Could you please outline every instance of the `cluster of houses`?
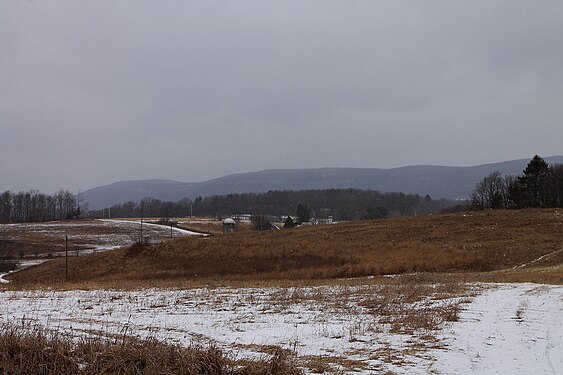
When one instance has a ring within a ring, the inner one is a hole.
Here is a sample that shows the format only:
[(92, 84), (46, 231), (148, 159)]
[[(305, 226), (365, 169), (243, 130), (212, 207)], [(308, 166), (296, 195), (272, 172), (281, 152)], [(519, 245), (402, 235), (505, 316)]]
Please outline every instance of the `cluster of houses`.
[[(250, 221), (252, 216), (251, 214), (237, 214), (227, 218), (223, 219), (223, 233), (231, 233), (236, 231), (238, 221)], [(329, 225), (334, 223), (332, 216), (328, 215), (327, 216), (318, 218), (316, 217), (311, 218), (309, 221), (301, 223), (295, 226), (304, 226), (325, 225)], [(285, 223), (290, 216), (294, 223), (298, 222), (298, 216), (283, 215), (281, 216), (270, 216), (268, 217), (271, 222), (278, 222)], [(275, 227), (279, 229), (276, 225)]]
[[(318, 218), (312, 217), (309, 221), (301, 223), (300, 225), (304, 226), (317, 225), (322, 225), (333, 224), (333, 216), (329, 216), (325, 218)], [(289, 216), (293, 221), (294, 222), (298, 222), (298, 218), (295, 216), (291, 216), (283, 215), (285, 216), (281, 216), (281, 222), (285, 223), (285, 222)]]

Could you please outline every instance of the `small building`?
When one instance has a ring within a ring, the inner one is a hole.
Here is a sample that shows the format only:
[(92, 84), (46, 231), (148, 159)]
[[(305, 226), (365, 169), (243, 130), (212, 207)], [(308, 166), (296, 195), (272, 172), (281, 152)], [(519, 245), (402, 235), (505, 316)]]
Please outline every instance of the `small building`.
[(313, 225), (324, 225), (333, 224), (333, 220), (332, 216), (328, 216), (330, 217), (322, 218), (311, 218), (310, 221), (312, 224)]
[(236, 214), (232, 217), (236, 220), (239, 221), (250, 221), (252, 215), (250, 214)]
[(223, 233), (231, 233), (235, 232), (236, 228), (236, 221), (231, 218), (227, 218), (223, 220)]

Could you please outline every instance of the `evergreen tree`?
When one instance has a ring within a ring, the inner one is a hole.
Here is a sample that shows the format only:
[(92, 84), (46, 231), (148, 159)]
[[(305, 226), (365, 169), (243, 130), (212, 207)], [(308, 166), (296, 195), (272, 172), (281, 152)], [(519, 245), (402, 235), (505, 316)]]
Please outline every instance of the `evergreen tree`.
[(376, 219), (380, 219), (388, 217), (389, 213), (388, 209), (384, 207), (378, 207), (374, 208), (370, 206), (370, 207), (367, 208), (367, 213), (365, 217), (365, 219), (371, 220)]
[(545, 207), (545, 178), (549, 171), (549, 166), (544, 159), (537, 155), (535, 155), (523, 171), (523, 176), (519, 177), (519, 182), (523, 189), (525, 198), (526, 199), (525, 206), (532, 207)]
[(286, 220), (284, 222), (284, 228), (291, 228), (295, 227), (295, 224), (291, 216), (287, 216)]
[(311, 215), (310, 210), (307, 206), (300, 203), (297, 205), (296, 214), (297, 218), (298, 216), (298, 223), (301, 224), (304, 222), (306, 222), (310, 221)]

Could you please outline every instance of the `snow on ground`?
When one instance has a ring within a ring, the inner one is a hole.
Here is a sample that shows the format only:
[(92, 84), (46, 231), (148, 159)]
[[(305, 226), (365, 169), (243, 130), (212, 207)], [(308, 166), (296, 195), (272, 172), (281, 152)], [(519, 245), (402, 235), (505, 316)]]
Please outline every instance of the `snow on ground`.
[[(65, 234), (69, 239), (69, 256), (81, 255), (114, 250), (124, 246), (128, 246), (138, 239), (140, 232), (140, 221), (104, 219), (103, 220), (87, 221), (82, 223), (76, 222), (61, 222), (0, 224), (0, 237), (10, 240), (31, 241), (38, 243), (44, 241), (58, 244), (58, 249), (64, 249)], [(172, 234), (170, 227), (156, 224), (143, 222), (143, 236), (149, 238), (151, 243), (184, 236), (206, 236), (188, 230), (172, 227)], [(66, 251), (48, 251), (43, 252), (39, 251), (33, 256), (28, 255), (22, 259), (17, 258), (18, 267), (17, 271), (42, 263), (54, 257), (65, 257)], [(13, 272), (0, 273), (0, 283), (9, 283), (4, 277)]]
[[(475, 290), (478, 294), (471, 303), (463, 304), (459, 322), (451, 323), (436, 334), (441, 343), (433, 348), (419, 348), (419, 336), (395, 333), (386, 325), (378, 323), (377, 317), (360, 303), (370, 296), (345, 291), (340, 287), (319, 287), (288, 289), (275, 288), (259, 289), (209, 289), (175, 290), (149, 289), (134, 291), (0, 291), (1, 321), (17, 323), (31, 322), (76, 335), (101, 331), (111, 334), (125, 333), (143, 337), (152, 336), (185, 346), (195, 343), (214, 343), (243, 357), (263, 356), (263, 346), (276, 345), (291, 351), (305, 363), (309, 355), (345, 359), (354, 365), (345, 365), (342, 360), (331, 361), (333, 369), (347, 372), (368, 373), (391, 371), (401, 374), (467, 374), (478, 373), (563, 374), (563, 287), (532, 284), (479, 285)], [(440, 299), (432, 299), (430, 303), (437, 305), (445, 303)], [(376, 286), (370, 286), (365, 292), (377, 293)], [(344, 295), (355, 296), (339, 300)]]
[[(91, 252), (102, 251), (115, 248), (119, 246), (128, 246), (139, 238), (141, 225), (140, 221), (130, 220), (123, 220), (103, 219), (99, 220), (80, 222), (63, 222), (0, 224), (0, 236), (5, 239), (14, 241), (38, 243), (47, 242), (64, 246), (65, 235), (68, 235), (70, 244), (79, 246), (82, 252), (87, 249)], [(143, 222), (143, 237), (149, 237), (151, 242), (159, 242), (173, 237), (188, 236), (202, 236), (202, 234), (179, 228), (172, 227), (172, 234), (170, 227), (151, 223)]]
[[(177, 233), (186, 236), (206, 236), (202, 234), (173, 226), (171, 227), (159, 224), (151, 223), (143, 220), (143, 225), (154, 229), (158, 229), (160, 231), (169, 231), (170, 229)], [(137, 228), (140, 226), (141, 222), (140, 220), (127, 220), (105, 219), (100, 219), (97, 221), (112, 223), (116, 223), (128, 225), (132, 225)]]
[(18, 268), (15, 270), (3, 273), (0, 273), (0, 284), (5, 284), (9, 283), (9, 280), (5, 279), (5, 275), (6, 276), (10, 274), (21, 270), (32, 266), (38, 265), (46, 261), (46, 259), (27, 259), (23, 260), (18, 261)]
[(438, 358), (434, 367), (439, 373), (456, 374), (563, 374), (563, 287), (532, 284), (505, 284), (488, 290), (476, 297), (469, 307), (461, 313), (460, 322), (443, 330), (442, 334), (449, 350), (432, 353)]

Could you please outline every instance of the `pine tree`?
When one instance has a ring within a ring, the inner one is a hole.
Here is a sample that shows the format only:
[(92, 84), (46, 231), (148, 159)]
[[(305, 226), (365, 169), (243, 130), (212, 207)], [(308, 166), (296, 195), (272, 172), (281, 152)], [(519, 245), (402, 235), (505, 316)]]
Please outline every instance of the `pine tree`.
[(291, 228), (295, 227), (295, 224), (291, 216), (287, 216), (287, 217), (284, 223), (284, 228)]
[(299, 203), (296, 210), (296, 215), (298, 218), (298, 223), (301, 224), (304, 222), (308, 222), (309, 221), (311, 217), (310, 210), (307, 206), (300, 203)]
[(536, 154), (527, 165), (523, 172), (523, 176), (519, 177), (519, 182), (525, 192), (526, 206), (533, 207), (544, 207), (545, 203), (545, 178), (549, 171), (549, 166), (544, 159), (537, 155)]

